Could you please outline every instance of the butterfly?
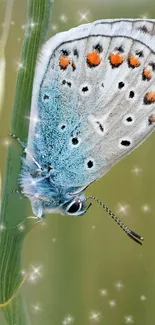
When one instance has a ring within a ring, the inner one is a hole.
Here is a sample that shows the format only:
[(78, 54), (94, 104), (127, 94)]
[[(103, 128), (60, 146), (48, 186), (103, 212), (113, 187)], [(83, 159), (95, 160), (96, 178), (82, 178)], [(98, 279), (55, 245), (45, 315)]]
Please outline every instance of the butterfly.
[(129, 236), (142, 240), (143, 238), (124, 225), (104, 204), (92, 196), (86, 198), (84, 192), (88, 185), (101, 177), (122, 158), (130, 153), (149, 136), (154, 129), (155, 123), (155, 20), (135, 19), (114, 19), (97, 21), (74, 28), (66, 32), (59, 33), (47, 41), (43, 47), (36, 68), (33, 89), (28, 140), (25, 150), (26, 155), (20, 176), (20, 183), (23, 195), (30, 199), (33, 212), (37, 218), (42, 218), (47, 214), (55, 212), (72, 215), (83, 215), (88, 209), (87, 202), (89, 198), (97, 201), (113, 218)]

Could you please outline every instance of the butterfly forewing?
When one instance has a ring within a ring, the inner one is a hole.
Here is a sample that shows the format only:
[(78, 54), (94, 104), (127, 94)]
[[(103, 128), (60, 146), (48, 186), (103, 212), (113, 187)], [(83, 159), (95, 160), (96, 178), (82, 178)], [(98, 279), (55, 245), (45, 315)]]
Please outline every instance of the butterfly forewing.
[[(39, 164), (51, 165), (53, 169), (53, 179), (56, 185), (67, 188), (87, 185), (104, 174), (118, 161), (137, 147), (154, 129), (154, 123), (149, 122), (150, 116), (155, 115), (155, 25), (154, 21), (136, 20), (127, 20), (113, 21), (107, 20), (81, 26), (66, 33), (63, 33), (48, 41), (42, 51), (41, 61), (38, 65), (35, 80), (35, 85), (33, 93), (31, 120), (28, 145)], [(31, 138), (34, 138), (33, 144)]]

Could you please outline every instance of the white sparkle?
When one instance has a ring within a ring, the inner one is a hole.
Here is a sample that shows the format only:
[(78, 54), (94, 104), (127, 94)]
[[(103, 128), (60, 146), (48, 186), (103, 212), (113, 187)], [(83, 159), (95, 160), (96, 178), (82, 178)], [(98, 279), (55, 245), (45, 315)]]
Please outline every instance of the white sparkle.
[(141, 171), (142, 173), (142, 168), (138, 167), (135, 166), (132, 170), (131, 172), (137, 176), (137, 174), (138, 176)]
[(66, 23), (68, 21), (68, 17), (64, 14), (62, 14), (59, 19), (60, 19), (61, 22)]
[(116, 306), (116, 301), (114, 300), (109, 300), (109, 302), (108, 302), (110, 307), (112, 307), (112, 308)]
[(58, 30), (58, 26), (55, 24), (53, 24), (51, 28), (52, 31), (57, 31)]
[(128, 214), (129, 206), (130, 205), (118, 203), (118, 205), (116, 209), (118, 211), (116, 212), (124, 215), (124, 216)]
[(18, 36), (17, 41), (20, 42), (21, 40), (20, 36), (19, 38)]
[(34, 283), (36, 280), (36, 276), (33, 274), (32, 273), (29, 277), (29, 280)]
[(141, 301), (146, 301), (147, 299), (148, 298), (144, 295), (141, 295), (140, 298)]
[(54, 238), (52, 240), (54, 244), (56, 242), (56, 238)]
[(31, 265), (32, 270), (29, 274), (29, 280), (31, 283), (35, 283), (39, 278), (41, 278), (42, 275), (41, 270), (42, 266), (41, 265), (37, 266), (32, 265), (32, 267)]
[(22, 276), (26, 275), (26, 272), (23, 268), (20, 273), (22, 274), (20, 275), (24, 275)]
[(39, 24), (33, 21), (34, 20), (30, 20), (29, 24), (28, 22), (28, 28), (29, 26), (32, 30), (33, 29)]
[(32, 265), (33, 270), (34, 274), (35, 274), (40, 277), (41, 276), (40, 269), (43, 267), (41, 265), (37, 266), (37, 267)]
[(81, 13), (83, 12), (79, 12), (80, 19), (79, 20), (80, 22), (85, 21), (89, 22), (87, 21), (89, 21), (88, 17), (89, 13), (88, 11), (86, 12)]
[(15, 21), (12, 20), (11, 23), (12, 26), (15, 25)]
[(25, 30), (26, 29), (26, 25), (24, 23), (21, 27), (22, 30)]
[(4, 139), (3, 144), (4, 146), (8, 147), (10, 143), (10, 141), (6, 139)]
[(68, 325), (73, 324), (74, 320), (74, 319), (72, 315), (67, 315), (64, 319), (62, 323), (62, 325)]
[(5, 229), (5, 227), (3, 223), (1, 223), (0, 226), (0, 232), (4, 231)]
[(125, 323), (128, 324), (133, 324), (134, 323), (133, 316), (132, 315), (128, 315), (124, 317)]
[(148, 19), (149, 18), (149, 14), (147, 13), (145, 13), (139, 16), (141, 17), (139, 18), (144, 19)]
[(35, 123), (41, 122), (40, 121), (40, 119), (36, 116), (38, 115), (34, 116), (28, 116), (30, 117), (26, 116), (26, 118)]
[(90, 314), (90, 315), (89, 319), (97, 322), (100, 320), (100, 315), (101, 317), (100, 312), (92, 311)]
[(34, 28), (36, 24), (33, 22), (30, 23), (31, 28)]
[(38, 304), (36, 304), (32, 306), (34, 312), (38, 312), (41, 311), (40, 305)]
[(17, 64), (18, 70), (21, 69), (25, 68), (24, 67), (24, 64), (21, 62), (16, 62)]
[(36, 180), (32, 180), (31, 183), (31, 185), (36, 185), (37, 181)]
[(94, 224), (92, 227), (93, 230), (97, 228), (96, 227)]
[(103, 296), (107, 296), (108, 294), (108, 293), (107, 289), (100, 289), (100, 295)]
[(116, 286), (117, 291), (121, 291), (124, 287), (124, 285), (122, 281), (120, 280), (115, 283), (115, 288)]
[(24, 225), (21, 225), (18, 227), (19, 231), (24, 231), (25, 227)]
[(151, 210), (149, 206), (146, 204), (142, 206), (143, 213), (144, 212), (149, 212)]

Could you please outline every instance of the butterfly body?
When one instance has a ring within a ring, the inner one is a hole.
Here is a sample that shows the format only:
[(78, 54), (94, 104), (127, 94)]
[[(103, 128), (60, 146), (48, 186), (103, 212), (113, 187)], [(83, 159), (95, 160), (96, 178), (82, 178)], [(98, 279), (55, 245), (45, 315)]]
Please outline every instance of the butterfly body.
[(154, 129), (154, 120), (149, 119), (155, 112), (155, 20), (129, 20), (111, 20), (99, 21), (81, 26), (55, 36), (44, 45), (36, 70), (34, 82), (27, 149), (27, 153), (20, 177), (20, 181), (23, 193), (31, 200), (32, 207), (36, 216), (41, 217), (46, 214), (56, 211), (63, 213), (82, 214), (86, 211), (86, 201), (84, 195), (84, 190), (88, 185), (102, 176), (116, 163), (142, 143)]

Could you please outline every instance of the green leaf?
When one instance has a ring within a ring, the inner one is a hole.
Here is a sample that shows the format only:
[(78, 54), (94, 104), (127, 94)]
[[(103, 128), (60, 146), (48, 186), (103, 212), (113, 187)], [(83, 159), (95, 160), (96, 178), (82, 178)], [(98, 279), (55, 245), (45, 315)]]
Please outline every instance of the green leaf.
[[(32, 228), (32, 224), (29, 222), (25, 222), (22, 228), (17, 225), (26, 219), (27, 215), (27, 208), (28, 200), (13, 192), (13, 190), (17, 189), (18, 179), (21, 166), (21, 159), (22, 149), (19, 144), (12, 140), (8, 150), (6, 173), (3, 193), (2, 198), (2, 204), (0, 224), (0, 308), (3, 308), (7, 321), (9, 325), (23, 325), (30, 324), (30, 322), (23, 299), (19, 291), (22, 283), (21, 266), (21, 259), (22, 247), (25, 235)], [(53, 1), (49, 0), (28, 0), (28, 12), (27, 21), (17, 79), (14, 103), (13, 107), (11, 127), (10, 131), (20, 138), (23, 142), (26, 140), (28, 132), (28, 124), (29, 120), (25, 116), (29, 116), (30, 112), (32, 89), (35, 67), (38, 51), (44, 40), (50, 23), (51, 12)]]

